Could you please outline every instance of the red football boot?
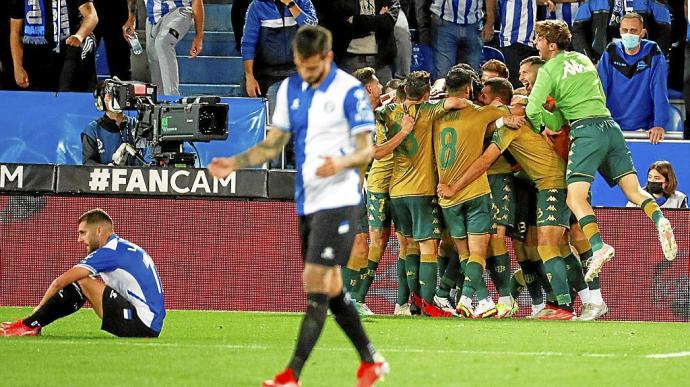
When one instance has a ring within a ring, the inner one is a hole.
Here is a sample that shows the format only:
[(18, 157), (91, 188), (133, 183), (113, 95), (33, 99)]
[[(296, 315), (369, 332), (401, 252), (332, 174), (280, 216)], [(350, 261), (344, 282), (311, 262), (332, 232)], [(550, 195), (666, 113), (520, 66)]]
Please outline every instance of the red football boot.
[(422, 313), (427, 316), (433, 318), (444, 318), (453, 317), (454, 315), (451, 311), (446, 311), (435, 305), (429, 303), (422, 299)]
[(22, 320), (18, 320), (8, 324), (6, 323), (2, 323), (2, 328), (0, 328), (0, 336), (36, 336), (40, 335), (41, 331), (41, 327), (30, 327), (25, 325)]
[(539, 320), (572, 320), (577, 316), (571, 311), (559, 308), (555, 308), (557, 309), (553, 309), (553, 313), (543, 316), (536, 318)]
[(385, 379), (384, 378), (390, 371), (390, 366), (381, 356), (380, 361), (376, 361), (372, 363), (361, 362), (361, 363), (357, 372), (357, 382), (356, 387), (369, 387), (374, 385), (377, 381)]
[(296, 379), (292, 370), (287, 367), (284, 371), (279, 374), (272, 380), (267, 380), (262, 383), (262, 387), (301, 387), (297, 379)]

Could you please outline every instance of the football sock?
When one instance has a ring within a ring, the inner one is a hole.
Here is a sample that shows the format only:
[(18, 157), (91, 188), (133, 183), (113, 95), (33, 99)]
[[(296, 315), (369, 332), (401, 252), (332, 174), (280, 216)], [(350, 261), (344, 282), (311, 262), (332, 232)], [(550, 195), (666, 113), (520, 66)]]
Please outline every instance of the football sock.
[(296, 378), (298, 378), (305, 363), (313, 349), (320, 335), (327, 316), (327, 310), (329, 306), (328, 295), (321, 293), (307, 293), (307, 307), (300, 329), (294, 354), (288, 365), (293, 372)]
[(447, 269), (448, 264), (450, 260), (451, 259), (447, 256), (443, 256), (439, 255), (437, 258), (437, 265), (439, 277), (443, 277)]
[(33, 327), (42, 327), (47, 325), (58, 319), (69, 315), (80, 309), (84, 304), (86, 300), (82, 293), (78, 283), (71, 283), (48, 299), (37, 311), (23, 321), (26, 326)]
[(589, 293), (590, 299), (590, 303), (600, 305), (604, 303), (603, 297), (602, 296), (601, 289), (591, 290), (591, 288)]
[(399, 305), (403, 305), (408, 302), (410, 294), (406, 273), (406, 260), (404, 256), (398, 258), (396, 269), (397, 273), (398, 283), (397, 296), (396, 303)]
[(449, 261), (446, 269), (440, 281), (439, 287), (436, 292), (439, 297), (448, 298), (450, 294), (450, 290), (455, 287), (458, 281), (460, 274), (460, 263), (458, 255), (454, 253), (449, 257)]
[(508, 254), (504, 253), (487, 259), (487, 269), (494, 284), (495, 284), (497, 291), (500, 296), (508, 296), (510, 293), (510, 258)]
[(556, 301), (556, 297), (554, 294), (553, 289), (548, 278), (546, 270), (543, 261), (540, 259), (539, 261), (533, 262), (537, 270), (538, 279), (540, 284), (543, 288), (546, 293), (546, 302), (552, 305), (557, 305)]
[(334, 316), (335, 320), (353, 344), (360, 356), (360, 359), (364, 362), (374, 362), (373, 357), (376, 351), (365, 333), (358, 314), (345, 290), (335, 297), (329, 299), (329, 307)]
[(597, 251), (603, 247), (603, 242), (601, 238), (599, 229), (595, 215), (587, 215), (579, 219), (579, 224), (583, 232), (587, 237), (592, 247), (593, 251)]
[(359, 271), (348, 267), (342, 267), (341, 272), (343, 283), (349, 291), (354, 291), (358, 284), (359, 283), (360, 275)]
[(570, 294), (570, 287), (569, 287), (565, 264), (563, 258), (559, 255), (560, 251), (557, 246), (541, 245), (538, 248), (539, 253), (542, 258), (548, 281), (550, 284), (559, 306), (569, 306), (572, 302)]
[[(375, 274), (380, 262), (369, 259), (368, 261), (368, 265), (366, 269), (364, 269), (364, 273), (362, 277), (359, 291), (356, 297), (357, 301), (364, 303), (369, 290), (375, 278)], [(370, 253), (373, 248), (370, 248)]]
[(511, 276), (510, 287), (511, 296), (515, 299), (517, 299), (526, 286), (522, 269), (519, 269)]
[(464, 284), (465, 272), (467, 264), (469, 260), (469, 255), (465, 255), (461, 254), (460, 259), (460, 269), (458, 279), (456, 284), (456, 288), (457, 288), (461, 291), (463, 290)]
[(420, 275), (420, 282), (421, 292), (420, 296), (429, 303), (433, 303), (433, 298), (436, 290), (438, 274), (436, 258), (438, 257), (434, 254), (421, 254)]
[(577, 257), (571, 252), (571, 253), (565, 256), (564, 260), (569, 286), (579, 293), (585, 289), (589, 289), (585, 281), (581, 264)]
[(641, 207), (647, 216), (654, 221), (655, 225), (658, 227), (660, 220), (664, 218), (659, 206), (654, 199), (649, 198), (642, 202)]
[(488, 297), (488, 290), (486, 287), (483, 277), (484, 266), (482, 264), (483, 260), (480, 256), (471, 255), (465, 269), (465, 277), (462, 295), (471, 298), (473, 294), (476, 294), (478, 300), (482, 300)]
[(544, 298), (541, 281), (539, 280), (538, 265), (544, 266), (541, 262), (526, 261), (520, 263), (525, 283), (533, 305), (538, 305), (544, 303)]
[(405, 261), (406, 275), (407, 280), (409, 289), (411, 293), (419, 294), (420, 288), (419, 278), (420, 264), (420, 256), (418, 252), (413, 253), (408, 253)]

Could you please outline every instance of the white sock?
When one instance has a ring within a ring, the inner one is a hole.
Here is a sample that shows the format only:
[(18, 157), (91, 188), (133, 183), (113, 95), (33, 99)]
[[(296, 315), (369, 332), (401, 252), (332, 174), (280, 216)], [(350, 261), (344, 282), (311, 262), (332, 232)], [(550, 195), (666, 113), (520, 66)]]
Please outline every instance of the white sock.
[(604, 302), (603, 297), (602, 299), (601, 289), (597, 289), (595, 290), (590, 290), (589, 293), (590, 303), (592, 303), (598, 305), (602, 305)]
[(498, 302), (500, 304), (506, 305), (507, 306), (511, 306), (512, 304), (512, 296), (508, 295), (509, 296), (503, 296), (499, 297)]
[(583, 305), (591, 302), (591, 293), (589, 289), (590, 288), (585, 287), (584, 289), (578, 292), (578, 294)]
[(459, 302), (466, 307), (471, 309), (472, 307), (472, 299), (468, 297), (463, 295), (460, 299)]
[(491, 298), (491, 297), (487, 297), (486, 299), (480, 300), (478, 306), (496, 306)]

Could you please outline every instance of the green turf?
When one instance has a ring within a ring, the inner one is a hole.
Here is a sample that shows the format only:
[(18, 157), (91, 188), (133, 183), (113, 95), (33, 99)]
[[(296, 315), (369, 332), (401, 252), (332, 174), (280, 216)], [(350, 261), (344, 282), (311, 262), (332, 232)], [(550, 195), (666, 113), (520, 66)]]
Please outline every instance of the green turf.
[[(382, 386), (516, 386), (621, 385), (654, 386), (687, 385), (690, 374), (690, 356), (666, 358), (647, 358), (651, 354), (690, 352), (690, 326), (681, 323), (545, 322), (521, 320), (434, 320), (423, 318), (374, 317), (365, 319), (365, 326), (374, 343), (391, 364), (392, 372)], [(169, 311), (162, 336), (158, 339), (119, 339), (99, 330), (99, 320), (91, 310), (83, 310), (45, 328), (42, 337), (0, 338), (0, 384), (9, 386), (30, 385), (72, 386), (147, 385), (188, 385), (259, 386), (261, 382), (284, 368), (291, 354), (301, 316), (296, 314)], [(302, 386), (353, 386), (358, 359), (354, 350), (330, 317), (322, 336), (301, 377)], [(0, 318), (4, 321), (17, 318), (29, 312), (28, 308), (0, 308)]]

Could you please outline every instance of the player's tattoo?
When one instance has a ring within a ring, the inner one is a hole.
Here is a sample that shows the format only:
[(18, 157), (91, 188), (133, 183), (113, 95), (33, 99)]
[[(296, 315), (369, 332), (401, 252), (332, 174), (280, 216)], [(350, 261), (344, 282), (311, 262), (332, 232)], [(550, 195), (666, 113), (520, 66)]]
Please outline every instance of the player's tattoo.
[(272, 159), (278, 155), (282, 149), (289, 141), (291, 136), (289, 132), (277, 129), (272, 129), (268, 134), (265, 140), (255, 146), (235, 157), (237, 165), (237, 168), (244, 168), (264, 163)]

